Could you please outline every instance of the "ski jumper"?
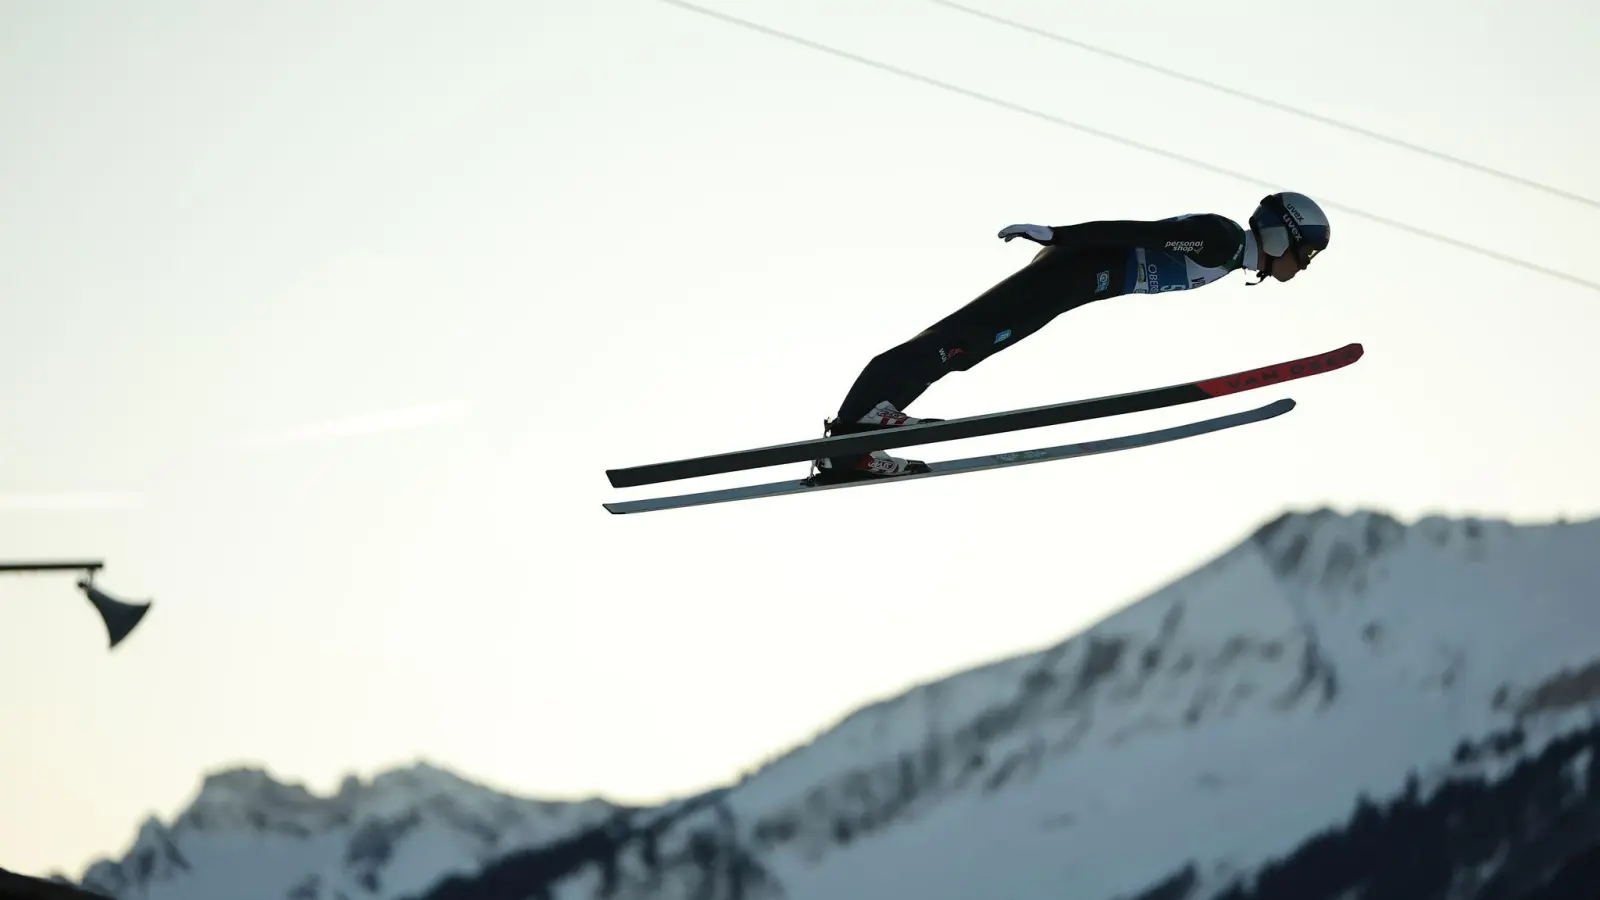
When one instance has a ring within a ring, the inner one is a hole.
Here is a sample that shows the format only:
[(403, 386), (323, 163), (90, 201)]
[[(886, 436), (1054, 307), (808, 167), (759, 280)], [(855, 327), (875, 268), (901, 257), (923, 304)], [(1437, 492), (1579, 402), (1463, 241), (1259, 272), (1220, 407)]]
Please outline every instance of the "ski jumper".
[(934, 383), (951, 371), (965, 371), (1033, 334), (1060, 314), (1094, 301), (1126, 294), (1144, 294), (1201, 288), (1255, 262), (1254, 236), (1234, 221), (1219, 214), (1192, 214), (1156, 221), (1097, 221), (1055, 228), (1030, 263), (961, 308), (905, 342), (874, 357), (861, 372), (839, 408), (831, 433), (846, 434), (873, 427), (857, 422), (883, 400), (902, 411)]

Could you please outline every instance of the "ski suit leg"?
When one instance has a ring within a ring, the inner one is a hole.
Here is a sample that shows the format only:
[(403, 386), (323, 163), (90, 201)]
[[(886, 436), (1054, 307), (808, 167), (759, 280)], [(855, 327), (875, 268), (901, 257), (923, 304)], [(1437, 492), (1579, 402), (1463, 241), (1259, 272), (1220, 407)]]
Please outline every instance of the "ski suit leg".
[(874, 357), (859, 375), (838, 409), (833, 434), (849, 433), (863, 427), (852, 424), (886, 399), (902, 412), (930, 386), (951, 371), (965, 371), (1031, 335), (1063, 312), (1118, 293), (1127, 252), (1068, 252), (1045, 246), (1028, 264), (958, 310), (908, 340)]

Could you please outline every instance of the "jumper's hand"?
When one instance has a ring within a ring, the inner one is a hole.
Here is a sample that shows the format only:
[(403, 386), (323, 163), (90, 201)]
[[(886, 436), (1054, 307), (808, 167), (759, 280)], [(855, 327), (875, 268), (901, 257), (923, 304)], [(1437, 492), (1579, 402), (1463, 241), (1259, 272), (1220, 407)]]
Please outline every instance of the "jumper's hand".
[(1053, 229), (1049, 226), (1045, 226), (1030, 224), (1015, 224), (1006, 227), (999, 232), (998, 236), (1008, 242), (1017, 236), (1022, 236), (1041, 244), (1049, 243), (1053, 235)]

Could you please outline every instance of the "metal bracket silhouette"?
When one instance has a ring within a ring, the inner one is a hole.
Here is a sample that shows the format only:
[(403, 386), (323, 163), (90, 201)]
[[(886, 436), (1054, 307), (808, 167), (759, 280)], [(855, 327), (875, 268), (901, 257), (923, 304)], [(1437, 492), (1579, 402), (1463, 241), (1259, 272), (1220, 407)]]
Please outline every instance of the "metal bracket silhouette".
[(0, 562), (0, 573), (37, 573), (67, 571), (79, 571), (85, 573), (76, 583), (97, 611), (107, 631), (110, 649), (117, 647), (140, 623), (151, 606), (150, 602), (130, 602), (113, 597), (94, 584), (95, 574), (105, 566), (102, 560), (81, 560), (74, 561)]

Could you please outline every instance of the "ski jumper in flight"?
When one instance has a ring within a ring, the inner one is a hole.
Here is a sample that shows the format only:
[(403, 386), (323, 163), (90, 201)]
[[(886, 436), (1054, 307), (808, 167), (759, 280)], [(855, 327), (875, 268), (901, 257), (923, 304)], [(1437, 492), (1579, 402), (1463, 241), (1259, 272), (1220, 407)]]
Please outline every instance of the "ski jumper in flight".
[[(1043, 246), (1028, 264), (963, 307), (908, 340), (874, 357), (863, 369), (825, 429), (827, 434), (840, 435), (941, 420), (908, 416), (903, 411), (930, 386), (951, 371), (965, 371), (1038, 331), (1060, 314), (1097, 300), (1124, 295), (1198, 289), (1242, 268), (1261, 274), (1257, 284), (1269, 277), (1287, 283), (1329, 244), (1329, 220), (1317, 204), (1303, 194), (1284, 192), (1264, 196), (1245, 227), (1220, 214), (1191, 214), (1155, 221), (1096, 221), (1066, 226), (1010, 225), (998, 233), (1006, 241), (1022, 236)], [(878, 452), (816, 460), (818, 484), (927, 472), (924, 463)]]

